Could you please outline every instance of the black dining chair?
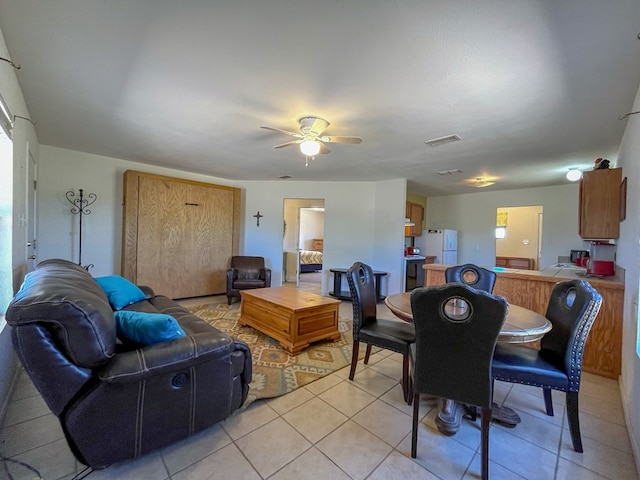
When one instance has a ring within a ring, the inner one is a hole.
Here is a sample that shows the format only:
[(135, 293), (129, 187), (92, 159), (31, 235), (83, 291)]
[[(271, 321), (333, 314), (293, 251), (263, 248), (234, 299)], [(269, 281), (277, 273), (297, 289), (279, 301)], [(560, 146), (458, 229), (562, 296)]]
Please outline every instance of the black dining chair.
[(364, 363), (368, 364), (372, 345), (399, 353), (403, 355), (402, 380), (403, 395), (406, 402), (409, 398), (408, 367), (409, 346), (415, 341), (415, 330), (412, 324), (398, 321), (377, 318), (377, 298), (373, 270), (369, 265), (357, 261), (347, 270), (347, 279), (350, 291), (353, 309), (353, 337), (352, 358), (349, 379), (353, 380), (358, 360), (360, 342), (367, 344)]
[(479, 407), (481, 412), (482, 479), (488, 479), (489, 440), (493, 391), (493, 382), (491, 374), (491, 362), (499, 333), (506, 318), (508, 304), (504, 298), (458, 283), (449, 283), (445, 285), (414, 289), (411, 294), (411, 304), (416, 332), (416, 343), (410, 347), (410, 366), (413, 395), (413, 419), (411, 457), (417, 458), (417, 437), (419, 410), (419, 394), (424, 393)]
[(490, 270), (471, 264), (464, 264), (447, 268), (445, 271), (445, 282), (450, 283), (455, 282), (464, 284), (487, 292), (492, 293), (496, 280), (496, 273)]
[(545, 315), (552, 324), (552, 329), (541, 339), (541, 348), (537, 350), (513, 344), (499, 344), (496, 348), (493, 361), (493, 377), (497, 380), (534, 386), (542, 388), (547, 416), (553, 416), (552, 390), (566, 392), (566, 405), (568, 422), (574, 451), (583, 453), (579, 424), (578, 401), (583, 351), (590, 330), (601, 306), (602, 297), (590, 284), (582, 280), (570, 280), (557, 283), (552, 290)]

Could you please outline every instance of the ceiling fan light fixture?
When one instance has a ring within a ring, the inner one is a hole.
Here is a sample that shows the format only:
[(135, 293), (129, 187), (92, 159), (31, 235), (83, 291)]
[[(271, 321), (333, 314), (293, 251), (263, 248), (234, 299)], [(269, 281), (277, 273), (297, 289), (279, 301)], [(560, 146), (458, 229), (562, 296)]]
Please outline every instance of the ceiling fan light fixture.
[(312, 140), (306, 140), (300, 143), (300, 151), (306, 156), (312, 157), (318, 154), (320, 150), (320, 146), (319, 142)]
[(566, 176), (567, 180), (574, 182), (580, 180), (582, 177), (582, 173), (579, 169), (573, 168), (566, 173)]

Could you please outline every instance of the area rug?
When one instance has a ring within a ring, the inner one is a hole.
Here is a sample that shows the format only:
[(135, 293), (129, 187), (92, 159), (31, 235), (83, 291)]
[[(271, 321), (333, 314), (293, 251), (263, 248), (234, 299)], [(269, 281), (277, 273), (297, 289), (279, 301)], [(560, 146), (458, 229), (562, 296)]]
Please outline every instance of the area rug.
[[(253, 377), (245, 407), (257, 399), (270, 398), (286, 394), (342, 368), (351, 364), (352, 340), (352, 329), (351, 320), (339, 320), (340, 339), (335, 341), (327, 340), (315, 342), (298, 354), (291, 355), (279, 345), (277, 341), (249, 326), (239, 326), (237, 322), (240, 316), (239, 302), (230, 306), (225, 303), (215, 303), (188, 308), (190, 312), (203, 319), (216, 328), (247, 343), (252, 353)], [(364, 348), (360, 348), (360, 358), (364, 357)]]

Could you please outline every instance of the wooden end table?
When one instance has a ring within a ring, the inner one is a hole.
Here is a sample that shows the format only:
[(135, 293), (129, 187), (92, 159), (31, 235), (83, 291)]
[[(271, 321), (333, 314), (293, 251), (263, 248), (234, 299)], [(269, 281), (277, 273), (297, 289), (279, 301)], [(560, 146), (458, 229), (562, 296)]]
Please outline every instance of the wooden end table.
[(338, 329), (339, 309), (341, 301), (287, 287), (276, 287), (245, 290), (240, 291), (241, 299), (241, 314), (238, 325), (248, 325), (265, 334), (277, 340), (283, 348), (292, 354), (297, 354), (313, 342), (325, 339), (339, 340), (341, 335)]

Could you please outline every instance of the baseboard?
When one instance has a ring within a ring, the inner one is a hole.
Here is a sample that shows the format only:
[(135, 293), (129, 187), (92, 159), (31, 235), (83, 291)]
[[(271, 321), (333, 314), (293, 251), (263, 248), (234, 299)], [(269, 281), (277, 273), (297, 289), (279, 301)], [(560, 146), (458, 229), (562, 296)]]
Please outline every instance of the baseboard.
[(619, 385), (624, 417), (627, 430), (630, 442), (632, 448), (632, 452), (636, 466), (636, 471), (640, 472), (640, 446), (637, 433), (640, 433), (640, 432), (634, 432), (633, 425), (630, 421), (631, 416), (628, 410), (628, 405), (629, 399), (625, 395), (626, 390), (624, 386), (622, 374), (617, 381)]

